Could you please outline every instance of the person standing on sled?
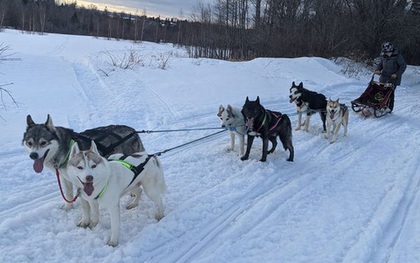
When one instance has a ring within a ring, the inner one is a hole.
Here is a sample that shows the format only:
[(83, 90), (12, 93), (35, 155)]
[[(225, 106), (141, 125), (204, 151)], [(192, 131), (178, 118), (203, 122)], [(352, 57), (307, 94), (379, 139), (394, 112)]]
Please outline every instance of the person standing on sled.
[(401, 84), (402, 75), (406, 69), (407, 65), (402, 55), (398, 53), (398, 50), (394, 48), (393, 44), (390, 42), (386, 42), (382, 44), (380, 56), (379, 58), (380, 60), (376, 67), (375, 74), (381, 75), (379, 80), (381, 83), (385, 83), (389, 82), (394, 84), (394, 90), (390, 96), (389, 109), (391, 113), (394, 106), (394, 102), (395, 90), (397, 86)]

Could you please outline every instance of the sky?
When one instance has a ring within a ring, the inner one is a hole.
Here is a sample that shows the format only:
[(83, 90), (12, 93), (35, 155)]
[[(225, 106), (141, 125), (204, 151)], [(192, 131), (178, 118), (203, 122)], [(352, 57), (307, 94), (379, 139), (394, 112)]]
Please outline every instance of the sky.
[(213, 3), (213, 0), (92, 0), (88, 1), (82, 0), (77, 0), (77, 4), (80, 5), (88, 6), (92, 4), (97, 6), (100, 9), (104, 9), (106, 5), (108, 10), (118, 11), (119, 12), (123, 11), (127, 13), (136, 13), (143, 14), (145, 10), (147, 16), (158, 16), (172, 18), (170, 17), (175, 17), (189, 19), (194, 9), (200, 2), (205, 4), (209, 3)]
[[(17, 108), (4, 92), (0, 106), (0, 238), (0, 262), (91, 263), (173, 263), (252, 263), (256, 262), (273, 263), (419, 263), (420, 258), (420, 67), (409, 66), (397, 91), (393, 113), (381, 118), (365, 117), (350, 110), (348, 135), (344, 138), (342, 128), (335, 143), (330, 143), (322, 132), (322, 124), (318, 114), (311, 117), (308, 131), (296, 130), (297, 114), (288, 97), (292, 81), (303, 82), (303, 86), (347, 105), (363, 93), (372, 75), (371, 69), (344, 59), (333, 60), (316, 57), (284, 58), (257, 58), (250, 61), (227, 61), (189, 58), (186, 50), (169, 44), (108, 40), (100, 38), (59, 34), (24, 34), (17, 30), (0, 31), (0, 38), (17, 60), (0, 61), (0, 84), (13, 83), (2, 88), (9, 90), (18, 103)], [(213, 134), (207, 138), (159, 155), (168, 189), (164, 197), (164, 219), (155, 221), (156, 206), (143, 194), (138, 207), (128, 210), (124, 207), (131, 200), (129, 195), (121, 197), (120, 243), (116, 248), (105, 245), (110, 237), (111, 225), (108, 211), (101, 208), (99, 224), (91, 229), (76, 227), (81, 215), (81, 202), (77, 199), (72, 210), (65, 211), (54, 171), (46, 169), (36, 174), (29, 153), (22, 144), (28, 114), (38, 123), (44, 123), (49, 113), (55, 125), (70, 128), (77, 132), (111, 124), (125, 124), (137, 129), (155, 132), (139, 134), (144, 146), (149, 154), (176, 147)], [(220, 104), (242, 107), (247, 96), (254, 101), (258, 95), (264, 108), (288, 114), (293, 127), (294, 162), (287, 162), (288, 153), (280, 146), (261, 163), (261, 138), (255, 138), (248, 161), (240, 161), (237, 137), (235, 148), (231, 151), (228, 131), (210, 130), (204, 128), (221, 128), (217, 113)], [(136, 56), (142, 61), (124, 70), (111, 62), (133, 57), (126, 54)], [(203, 130), (176, 131), (195, 128)]]

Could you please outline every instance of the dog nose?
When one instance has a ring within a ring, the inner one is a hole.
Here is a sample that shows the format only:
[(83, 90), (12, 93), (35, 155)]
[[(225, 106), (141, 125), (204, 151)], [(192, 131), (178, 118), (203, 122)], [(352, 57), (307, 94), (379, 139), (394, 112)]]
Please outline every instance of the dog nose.
[(87, 182), (92, 182), (93, 180), (93, 176), (91, 175), (87, 175), (85, 179), (86, 179)]
[(30, 153), (29, 157), (33, 160), (39, 159), (38, 158), (38, 154), (35, 152), (31, 152), (33, 153)]

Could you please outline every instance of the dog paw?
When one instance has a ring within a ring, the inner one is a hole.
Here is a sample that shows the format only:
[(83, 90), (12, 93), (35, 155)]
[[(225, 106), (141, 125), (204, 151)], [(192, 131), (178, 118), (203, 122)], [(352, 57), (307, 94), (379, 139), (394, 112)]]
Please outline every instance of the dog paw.
[(296, 130), (294, 131), (299, 131), (300, 129), (300, 127), (298, 127), (294, 129)]
[(89, 226), (90, 222), (87, 220), (82, 220), (76, 225), (79, 227), (87, 228)]
[(134, 204), (135, 203), (132, 203), (126, 206), (127, 211), (128, 210), (130, 210), (136, 207), (137, 207), (138, 203)]
[(97, 225), (99, 221), (99, 220), (95, 221), (91, 221), (88, 226), (90, 229), (91, 229), (97, 226)]
[(110, 239), (107, 243), (107, 245), (114, 247), (116, 247), (118, 244), (118, 240), (114, 240)]
[(156, 213), (155, 218), (158, 222), (159, 221), (165, 216), (161, 213)]
[(248, 159), (248, 156), (244, 156), (240, 158), (243, 162), (244, 161)]
[(69, 210), (73, 209), (73, 204), (65, 203), (67, 204), (65, 204), (60, 208), (65, 211), (69, 211)]

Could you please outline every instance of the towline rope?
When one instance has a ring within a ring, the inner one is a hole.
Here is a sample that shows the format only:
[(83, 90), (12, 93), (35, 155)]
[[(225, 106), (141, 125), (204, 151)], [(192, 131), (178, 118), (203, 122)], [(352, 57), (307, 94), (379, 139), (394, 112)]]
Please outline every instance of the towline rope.
[(136, 131), (136, 133), (153, 133), (170, 132), (174, 132), (187, 131), (191, 131), (208, 130), (214, 130), (219, 129), (217, 130), (224, 129), (226, 128), (218, 127), (209, 127), (207, 128), (195, 128), (177, 129), (159, 130), (144, 130)]
[(224, 127), (222, 131), (220, 131), (216, 132), (200, 138), (194, 140), (177, 146), (171, 148), (158, 152), (157, 152), (152, 155), (159, 156), (170, 151), (186, 146), (202, 140), (216, 135), (226, 131), (226, 130)]

